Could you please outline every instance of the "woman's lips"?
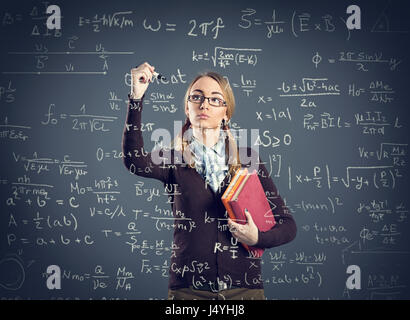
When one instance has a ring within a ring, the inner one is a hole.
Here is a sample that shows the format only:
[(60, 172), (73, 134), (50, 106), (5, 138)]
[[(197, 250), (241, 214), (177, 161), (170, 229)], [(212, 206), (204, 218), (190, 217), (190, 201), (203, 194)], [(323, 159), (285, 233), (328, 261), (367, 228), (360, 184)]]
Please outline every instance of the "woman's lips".
[(210, 117), (207, 115), (198, 115), (199, 119), (207, 119)]

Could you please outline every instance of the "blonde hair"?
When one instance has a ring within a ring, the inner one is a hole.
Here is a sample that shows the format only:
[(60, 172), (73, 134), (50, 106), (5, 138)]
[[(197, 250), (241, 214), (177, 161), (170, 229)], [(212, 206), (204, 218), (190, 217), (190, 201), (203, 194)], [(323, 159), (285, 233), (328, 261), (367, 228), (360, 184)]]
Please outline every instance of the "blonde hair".
[[(226, 79), (221, 75), (215, 72), (208, 71), (208, 72), (201, 73), (191, 82), (186, 91), (184, 99), (184, 111), (187, 106), (189, 94), (194, 83), (203, 77), (209, 77), (215, 80), (219, 84), (226, 102), (228, 122), (234, 114), (235, 108), (235, 98), (231, 87)], [(195, 168), (194, 157), (189, 147), (190, 133), (192, 136), (192, 130), (189, 130), (192, 124), (187, 116), (181, 131), (173, 141), (170, 147), (182, 153), (182, 156), (191, 168)], [(236, 141), (229, 128), (229, 123), (225, 122), (224, 126), (220, 128), (226, 133), (225, 138), (225, 149), (226, 161), (229, 167), (229, 173), (233, 176), (237, 170), (241, 168), (241, 164), (239, 156), (239, 150)]]

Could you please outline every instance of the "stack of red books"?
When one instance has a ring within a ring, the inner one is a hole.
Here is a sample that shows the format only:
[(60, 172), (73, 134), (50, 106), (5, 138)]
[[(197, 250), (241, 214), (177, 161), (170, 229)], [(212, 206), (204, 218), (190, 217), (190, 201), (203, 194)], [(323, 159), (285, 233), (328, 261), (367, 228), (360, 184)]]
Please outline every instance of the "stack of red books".
[[(245, 207), (249, 211), (255, 224), (260, 231), (266, 231), (272, 228), (276, 223), (270, 206), (261, 183), (255, 169), (252, 173), (248, 173), (248, 168), (240, 168), (236, 173), (232, 179), (221, 199), (225, 207), (230, 218), (234, 221), (241, 224), (246, 224), (247, 220), (245, 214)], [(243, 243), (242, 244), (249, 252), (252, 257), (261, 257), (265, 249), (249, 246)]]

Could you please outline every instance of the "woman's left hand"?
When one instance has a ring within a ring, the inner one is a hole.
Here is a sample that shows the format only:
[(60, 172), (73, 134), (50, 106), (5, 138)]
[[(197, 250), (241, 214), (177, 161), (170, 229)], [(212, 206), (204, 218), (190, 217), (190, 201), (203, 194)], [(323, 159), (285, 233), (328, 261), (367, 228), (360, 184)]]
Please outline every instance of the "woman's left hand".
[(245, 209), (245, 214), (247, 218), (247, 223), (245, 224), (240, 224), (233, 221), (229, 218), (228, 221), (229, 227), (230, 225), (230, 230), (232, 234), (235, 238), (241, 242), (251, 246), (255, 245), (258, 241), (258, 229), (253, 220), (251, 215), (247, 209)]

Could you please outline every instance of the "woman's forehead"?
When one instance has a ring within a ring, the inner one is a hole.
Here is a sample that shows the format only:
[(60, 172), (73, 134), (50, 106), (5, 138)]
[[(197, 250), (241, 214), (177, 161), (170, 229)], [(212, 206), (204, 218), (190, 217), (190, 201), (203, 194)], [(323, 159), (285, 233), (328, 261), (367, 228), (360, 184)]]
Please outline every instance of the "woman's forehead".
[(191, 88), (191, 91), (198, 89), (204, 92), (209, 93), (216, 91), (222, 94), (223, 93), (221, 88), (218, 82), (210, 77), (202, 77), (196, 81)]

